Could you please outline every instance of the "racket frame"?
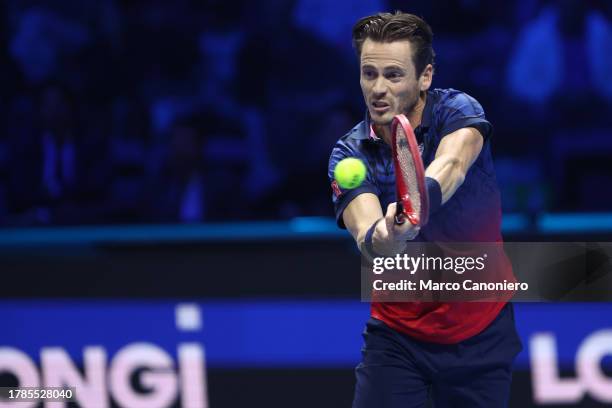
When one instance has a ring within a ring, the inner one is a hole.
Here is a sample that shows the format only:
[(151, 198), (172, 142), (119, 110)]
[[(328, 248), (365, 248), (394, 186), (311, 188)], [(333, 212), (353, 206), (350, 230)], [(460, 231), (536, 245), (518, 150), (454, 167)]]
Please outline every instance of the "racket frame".
[[(422, 226), (426, 224), (428, 220), (429, 206), (428, 194), (425, 183), (425, 171), (421, 156), (413, 129), (409, 121), (405, 115), (401, 114), (395, 116), (391, 124), (393, 160), (396, 178), (397, 209), (395, 217), (396, 224), (401, 225), (408, 219), (411, 224)], [(416, 175), (417, 185), (421, 199), (420, 213), (418, 214), (414, 211), (408, 188), (402, 175), (402, 170), (399, 162), (397, 148), (397, 126), (401, 126), (404, 132), (408, 148), (413, 160)]]

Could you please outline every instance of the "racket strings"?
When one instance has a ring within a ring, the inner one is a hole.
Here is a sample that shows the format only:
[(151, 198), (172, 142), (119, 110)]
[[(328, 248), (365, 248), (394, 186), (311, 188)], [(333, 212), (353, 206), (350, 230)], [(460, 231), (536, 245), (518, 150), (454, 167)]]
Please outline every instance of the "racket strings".
[(397, 126), (396, 141), (397, 157), (401, 170), (401, 174), (395, 177), (402, 177), (407, 188), (410, 199), (412, 205), (412, 209), (416, 214), (420, 214), (421, 208), (421, 198), (418, 184), (416, 166), (408, 145), (405, 134), (401, 126)]

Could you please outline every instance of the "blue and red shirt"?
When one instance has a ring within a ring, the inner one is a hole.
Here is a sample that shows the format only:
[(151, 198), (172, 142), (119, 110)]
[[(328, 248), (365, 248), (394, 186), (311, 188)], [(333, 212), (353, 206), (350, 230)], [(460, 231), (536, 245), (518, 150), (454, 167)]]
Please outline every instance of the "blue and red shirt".
[[(452, 89), (436, 89), (428, 91), (421, 122), (415, 131), (425, 168), (433, 161), (438, 146), (443, 137), (461, 128), (470, 127), (477, 128), (484, 138), (482, 150), (468, 172), (463, 183), (451, 198), (431, 216), (427, 225), (422, 228), (416, 240), (431, 242), (501, 242), (501, 201), (494, 170), (490, 144), (492, 126), (486, 119), (483, 109), (475, 99), (465, 93)], [(384, 213), (389, 204), (396, 201), (395, 178), (391, 147), (374, 135), (367, 114), (366, 119), (358, 124), (345, 135), (337, 141), (329, 160), (328, 175), (332, 183), (334, 208), (338, 225), (345, 229), (342, 216), (344, 209), (359, 194), (372, 193), (378, 196)], [(479, 333), (493, 321), (503, 306), (503, 302), (482, 302), (424, 303), (414, 302), (394, 303), (372, 302), (371, 315), (394, 329), (421, 340), (439, 343), (457, 343)], [(357, 157), (367, 165), (367, 175), (365, 181), (356, 189), (341, 189), (333, 179), (333, 171), (338, 161), (348, 157)]]

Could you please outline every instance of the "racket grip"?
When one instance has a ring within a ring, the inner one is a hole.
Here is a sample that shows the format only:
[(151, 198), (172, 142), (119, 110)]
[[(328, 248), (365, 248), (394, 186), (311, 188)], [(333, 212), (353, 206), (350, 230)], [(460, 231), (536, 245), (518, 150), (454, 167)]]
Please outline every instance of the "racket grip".
[(396, 225), (401, 225), (405, 223), (406, 219), (402, 202), (398, 201), (396, 206), (396, 210), (395, 221)]
[(417, 214), (411, 212), (407, 214), (404, 210), (404, 207), (401, 201), (397, 201), (395, 220), (396, 225), (401, 225), (405, 223), (407, 218), (411, 223), (413, 225), (417, 225), (421, 222)]

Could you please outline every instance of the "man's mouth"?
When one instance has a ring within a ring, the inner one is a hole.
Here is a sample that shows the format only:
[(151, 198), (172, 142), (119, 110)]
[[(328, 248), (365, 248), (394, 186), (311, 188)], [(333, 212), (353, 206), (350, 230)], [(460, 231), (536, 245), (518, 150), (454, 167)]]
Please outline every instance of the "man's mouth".
[(381, 101), (373, 101), (371, 105), (373, 109), (376, 113), (383, 113), (389, 110), (390, 106), (388, 103)]

